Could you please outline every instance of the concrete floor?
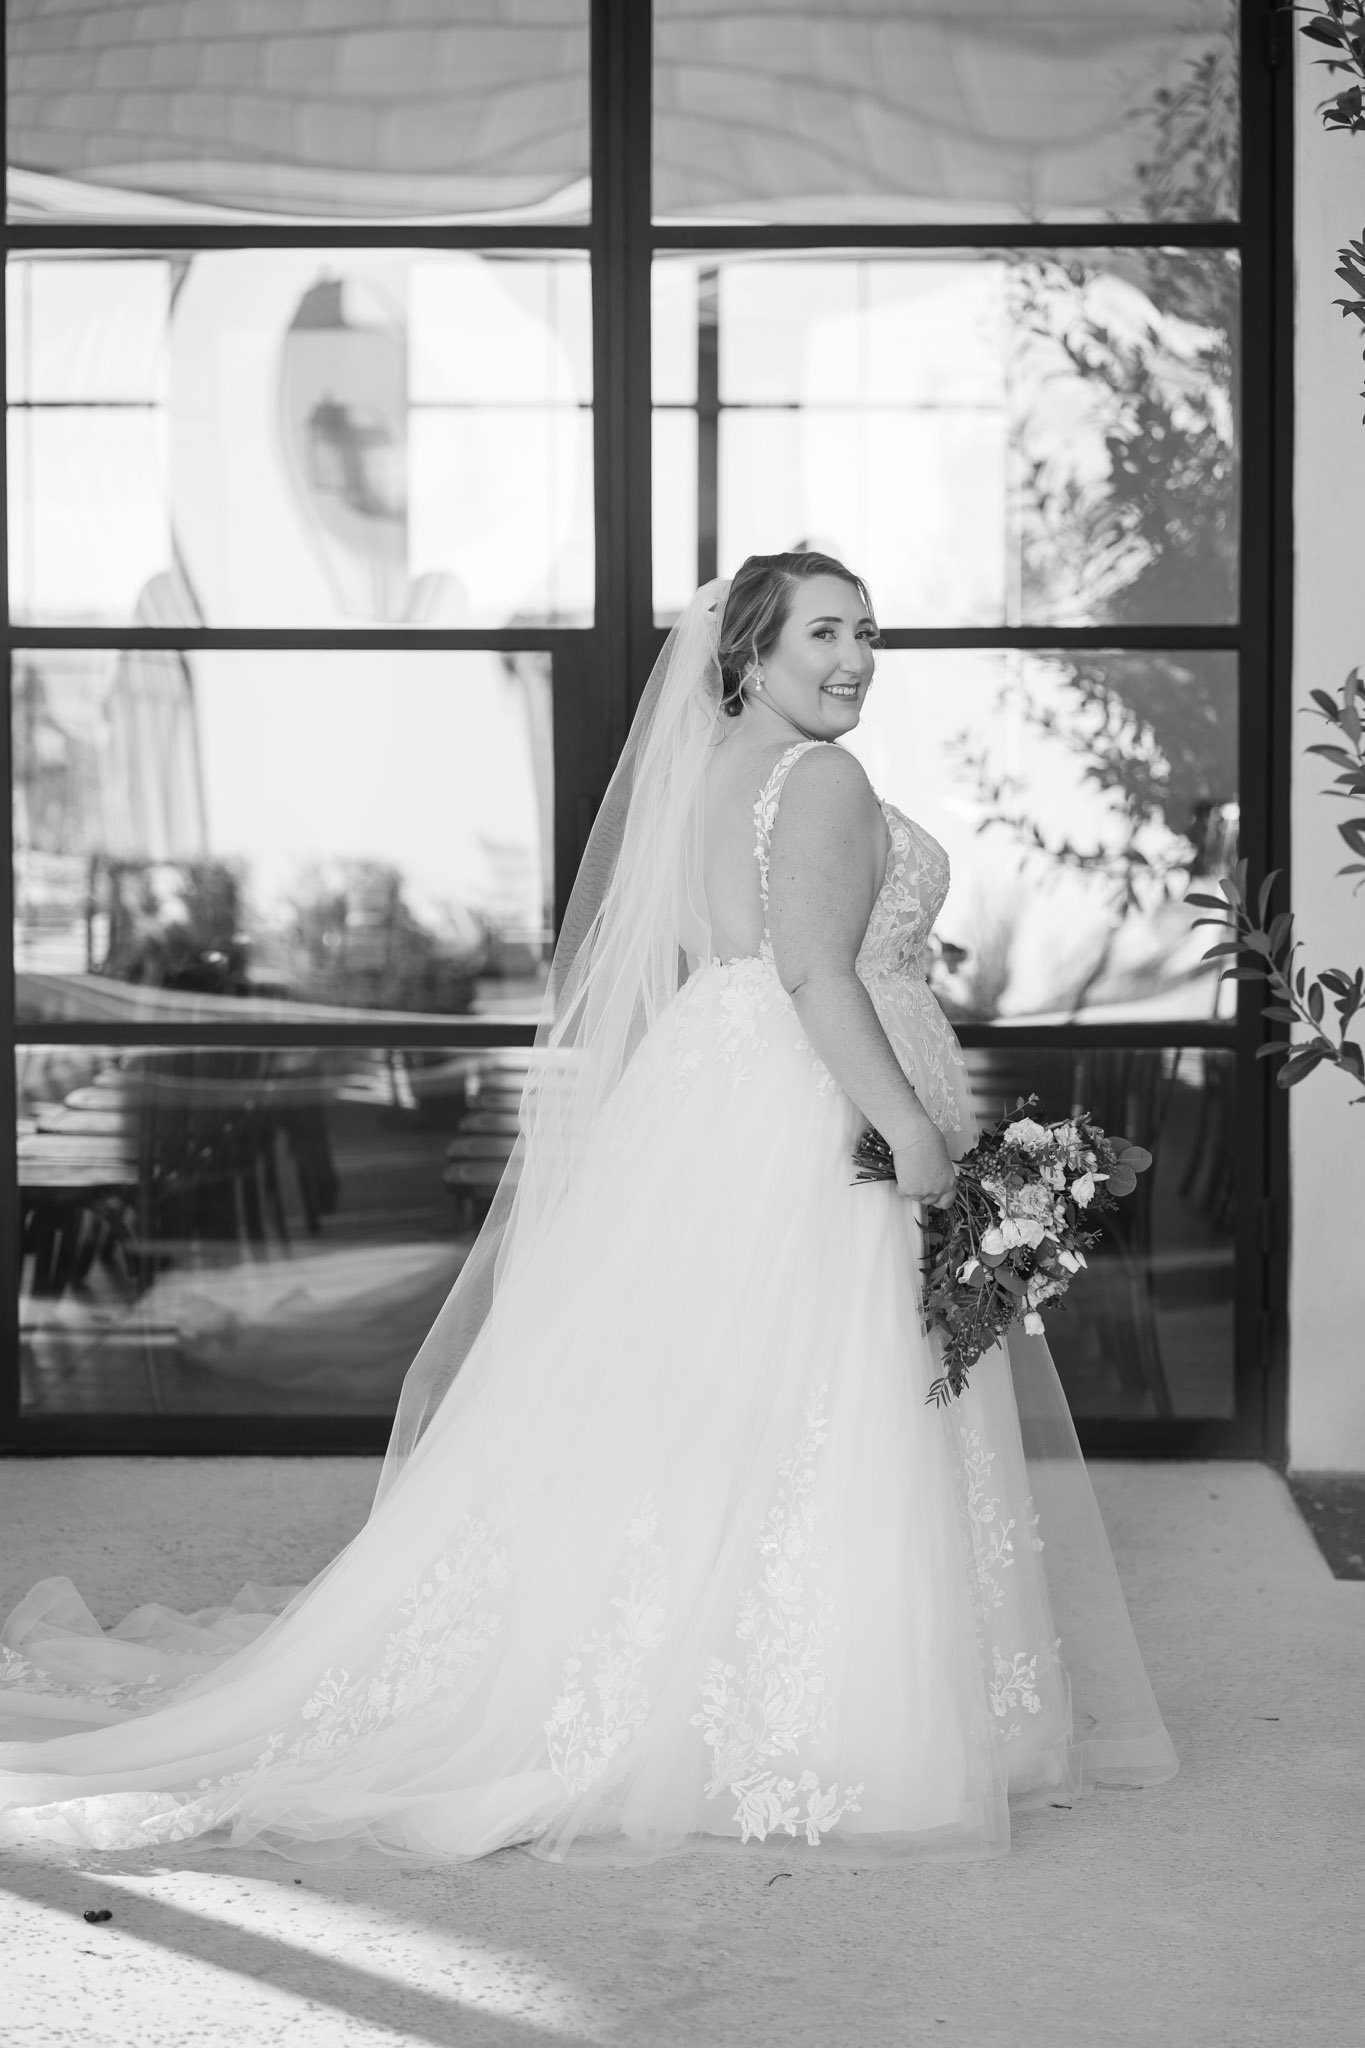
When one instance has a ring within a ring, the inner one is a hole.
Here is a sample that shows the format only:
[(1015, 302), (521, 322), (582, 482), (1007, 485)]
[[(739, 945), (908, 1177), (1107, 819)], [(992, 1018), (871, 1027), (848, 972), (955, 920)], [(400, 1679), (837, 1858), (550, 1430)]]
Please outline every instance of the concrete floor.
[[(854, 1869), (783, 1856), (685, 1857), (636, 1871), (547, 1867), (515, 1852), (443, 1872), (303, 1872), (266, 1857), (99, 1873), (0, 1858), (0, 2037), (7, 2048), (187, 2048), (227, 2042), (246, 2048), (391, 2048), (397, 2043), (509, 2048), (518, 2043), (749, 2044), (961, 2043), (986, 2048), (1081, 2048), (1157, 2041), (1178, 2048), (1365, 2042), (1365, 1751), (1365, 1583), (1334, 1581), (1276, 1474), (1255, 1465), (1096, 1465), (1093, 1473), (1152, 1677), (1183, 1763), (1179, 1779), (1153, 1793), (1099, 1793), (1072, 1810), (1022, 1815), (1009, 1859), (982, 1864)], [(38, 1576), (69, 1572), (105, 1622), (146, 1596), (190, 1607), (224, 1597), (246, 1579), (299, 1579), (318, 1567), (362, 1519), (376, 1467), (354, 1460), (75, 1461), (0, 1463), (0, 1603), (7, 1609)], [(106, 1905), (114, 1919), (88, 1926), (82, 1912)]]

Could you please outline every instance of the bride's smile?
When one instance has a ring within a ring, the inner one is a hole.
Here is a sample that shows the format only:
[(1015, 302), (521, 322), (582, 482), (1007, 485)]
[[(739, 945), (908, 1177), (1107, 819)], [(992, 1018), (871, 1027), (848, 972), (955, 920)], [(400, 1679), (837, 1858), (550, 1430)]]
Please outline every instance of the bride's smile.
[(779, 737), (784, 726), (793, 737), (836, 740), (856, 727), (874, 672), (878, 630), (862, 588), (832, 575), (819, 575), (802, 582), (793, 596), (790, 612), (770, 647), (760, 634), (747, 651), (743, 680), (744, 720)]

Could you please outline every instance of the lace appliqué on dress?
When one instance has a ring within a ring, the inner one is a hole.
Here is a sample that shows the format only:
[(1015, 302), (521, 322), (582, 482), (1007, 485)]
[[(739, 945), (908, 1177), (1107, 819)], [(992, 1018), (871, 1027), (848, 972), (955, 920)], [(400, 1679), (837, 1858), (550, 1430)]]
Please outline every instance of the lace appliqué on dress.
[(502, 1625), (498, 1615), (481, 1610), (488, 1595), (507, 1583), (508, 1559), (484, 1517), (466, 1516), (451, 1547), (438, 1554), (412, 1583), (397, 1610), (399, 1622), (372, 1671), (352, 1679), (345, 1669), (328, 1668), (300, 1710), (300, 1718), (313, 1726), (291, 1740), (276, 1730), (250, 1766), (219, 1778), (201, 1778), (191, 1799), (172, 1793), (99, 1795), (32, 1811), (35, 1837), (69, 1835), (103, 1849), (132, 1849), (187, 1840), (230, 1821), (241, 1784), (278, 1763), (301, 1763), (328, 1755), (442, 1697), (454, 1706), (475, 1676)]
[(672, 1064), (672, 1073), (675, 1098), (680, 1099), (685, 1095), (693, 1079), (705, 1066), (705, 1053), (695, 1043), (689, 1044), (680, 1036), (675, 1046)]
[[(1005, 1517), (1003, 1500), (988, 1492), (996, 1452), (985, 1449), (979, 1429), (958, 1425), (964, 1448), (967, 1509), (971, 1527), (975, 1561), (974, 1572), (983, 1617), (1005, 1605), (1006, 1591), (1002, 1574), (1015, 1563), (1014, 1543), (1015, 1519)], [(1003, 1741), (1015, 1739), (1022, 1730), (1021, 1712), (1035, 1716), (1043, 1706), (1037, 1684), (1037, 1657), (1020, 1650), (1007, 1657), (998, 1644), (991, 1644), (992, 1675), (987, 1692), (995, 1720), (1009, 1724), (996, 1730)], [(1024, 1503), (1027, 1542), (1037, 1552), (1043, 1548), (1031, 1496)], [(1060, 1638), (1053, 1645), (1054, 1654), (1060, 1646)]]
[(485, 1517), (470, 1515), (460, 1525), (454, 1545), (438, 1554), (409, 1588), (398, 1609), (399, 1626), (388, 1638), (377, 1668), (353, 1681), (345, 1670), (328, 1670), (300, 1712), (314, 1727), (284, 1747), (282, 1736), (273, 1737), (260, 1762), (279, 1754), (291, 1761), (303, 1761), (331, 1752), (446, 1695), (456, 1704), (502, 1628), (501, 1617), (483, 1607), (488, 1595), (507, 1584), (508, 1558)]
[[(143, 1680), (72, 1684), (56, 1679), (18, 1652), (0, 1645), (0, 1689), (17, 1691), (32, 1695), (44, 1695), (93, 1701), (102, 1706), (141, 1710), (163, 1702), (174, 1688), (166, 1686), (156, 1673), (149, 1673)], [(189, 1683), (185, 1678), (175, 1684)]]
[[(651, 1697), (642, 1679), (649, 1654), (665, 1640), (665, 1550), (656, 1542), (657, 1516), (651, 1494), (647, 1495), (641, 1511), (626, 1531), (627, 1557), (623, 1570), (624, 1590), (611, 1600), (617, 1619), (610, 1628), (574, 1637), (563, 1672), (562, 1689), (544, 1726), (551, 1766), (572, 1796), (590, 1790), (624, 1751), (647, 1716)], [(596, 1698), (589, 1703), (588, 1683)]]
[(761, 1027), (763, 1018), (770, 1013), (775, 995), (782, 996), (770, 964), (755, 954), (726, 962), (715, 960), (707, 962), (707, 982), (688, 983), (688, 988), (705, 989), (705, 999), (691, 997), (685, 988), (674, 1009), (670, 1065), (675, 1097), (680, 1100), (699, 1071), (717, 1066), (740, 1085), (752, 1079), (752, 1063), (768, 1051), (768, 1041)]
[(755, 802), (753, 809), (756, 832), (754, 855), (759, 865), (760, 891), (764, 920), (764, 926), (761, 956), (771, 960), (771, 943), (767, 925), (771, 837), (774, 827), (782, 789), (788, 772), (798, 758), (822, 741), (798, 741), (785, 750), (774, 765)]
[(767, 1042), (759, 1028), (759, 1019), (766, 1007), (771, 994), (771, 975), (764, 962), (755, 957), (730, 963), (724, 970), (725, 977), (719, 993), (718, 1046), (722, 1060), (739, 1083), (750, 1079), (749, 1060), (767, 1050)]
[(898, 1059), (915, 1084), (928, 1114), (942, 1131), (960, 1131), (962, 1124), (954, 1080), (961, 1082), (961, 1056), (956, 1039), (926, 978), (927, 943), (948, 892), (950, 867), (947, 854), (932, 836), (892, 805), (882, 801), (891, 841), (885, 878), (859, 951), (855, 968), (871, 995)]
[[(856, 970), (870, 994), (899, 1061), (915, 1085), (932, 1120), (945, 1132), (962, 1129), (957, 1089), (963, 1084), (961, 1057), (954, 1034), (926, 981), (927, 941), (947, 895), (951, 868), (945, 851), (932, 836), (888, 802), (881, 802), (890, 837), (886, 869), (857, 957)], [(767, 921), (771, 837), (786, 776), (796, 760), (818, 742), (797, 742), (778, 759), (755, 803), (754, 811), (764, 930), (759, 959), (772, 964), (773, 956)], [(816, 1093), (837, 1093), (838, 1085), (818, 1057), (803, 1041), (801, 1049), (810, 1050)]]
[(733, 1795), (742, 1841), (760, 1840), (779, 1829), (794, 1837), (801, 1830), (812, 1847), (847, 1813), (857, 1812), (863, 1785), (822, 1789), (813, 1769), (791, 1777), (774, 1768), (774, 1759), (795, 1756), (805, 1741), (825, 1734), (827, 1718), (825, 1661), (836, 1632), (831, 1600), (822, 1590), (807, 1590), (807, 1574), (819, 1568), (814, 1535), (819, 1514), (814, 1502), (816, 1452), (825, 1439), (824, 1406), (826, 1387), (818, 1388), (806, 1406), (802, 1436), (793, 1454), (779, 1465), (776, 1492), (757, 1548), (764, 1563), (757, 1585), (741, 1596), (734, 1634), (748, 1648), (744, 1667), (713, 1659), (702, 1687), (702, 1710), (690, 1717), (715, 1755), (705, 1796)]
[(1038, 1714), (1042, 1704), (1037, 1688), (1037, 1653), (1030, 1657), (1020, 1650), (1008, 1662), (998, 1647), (992, 1647), (994, 1674), (989, 1689), (990, 1705), (998, 1721), (1015, 1715), (1007, 1728), (997, 1731), (1006, 1742), (1021, 1733), (1016, 1711), (1021, 1708), (1031, 1715)]
[(964, 1443), (964, 1464), (967, 1481), (967, 1505), (972, 1527), (977, 1588), (984, 1609), (997, 1609), (1005, 1603), (1005, 1588), (1000, 1574), (1014, 1564), (1013, 1519), (1005, 1519), (1001, 1498), (986, 1493), (996, 1453), (985, 1449), (978, 1429), (959, 1426)]

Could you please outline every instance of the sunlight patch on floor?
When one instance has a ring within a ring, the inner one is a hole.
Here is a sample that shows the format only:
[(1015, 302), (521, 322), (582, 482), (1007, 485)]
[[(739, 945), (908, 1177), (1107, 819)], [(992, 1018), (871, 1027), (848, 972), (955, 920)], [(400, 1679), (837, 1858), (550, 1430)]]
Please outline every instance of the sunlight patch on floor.
[[(371, 1903), (358, 1905), (313, 1888), (314, 1880), (186, 1871), (138, 1875), (49, 1871), (42, 1887), (48, 1898), (23, 1904), (11, 1896), (2, 1916), (12, 1924), (8, 1953), (25, 1956), (28, 1984), (10, 1979), (20, 2024), (8, 2038), (15, 2044), (62, 2039), (49, 2031), (51, 1986), (83, 1977), (106, 2015), (106, 2048), (157, 2038), (152, 2018), (181, 2016), (186, 2042), (199, 2036), (193, 2015), (208, 2018), (216, 2038), (242, 1995), (250, 2002), (253, 2043), (269, 2039), (273, 2019), (289, 2025), (290, 2043), (306, 2038), (292, 2031), (307, 2010), (316, 2018), (319, 2041), (445, 2041), (475, 2019), (508, 2024), (507, 2040), (597, 2041), (606, 2037), (607, 2021), (576, 1988), (525, 1953), (467, 1939), (452, 1924), (423, 1925)], [(115, 1988), (134, 1992), (135, 2011), (106, 2001)], [(88, 1924), (81, 1917), (87, 1908), (112, 1910), (109, 1922)], [(223, 1977), (237, 1980), (237, 1995), (226, 1993)]]

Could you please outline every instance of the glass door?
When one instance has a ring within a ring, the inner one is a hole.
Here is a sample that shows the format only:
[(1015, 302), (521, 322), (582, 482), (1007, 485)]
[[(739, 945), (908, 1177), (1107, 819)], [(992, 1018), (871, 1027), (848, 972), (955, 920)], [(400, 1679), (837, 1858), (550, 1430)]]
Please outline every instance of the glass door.
[(1280, 1105), (1259, 1062), (1257, 998), (1209, 975), (1184, 897), (1246, 856), (1263, 871), (1284, 839), (1272, 671), (1286, 646), (1276, 400), (1286, 374), (1275, 203), (1284, 125), (1260, 0), (1078, 0), (1064, 14), (991, 0), (930, 12), (885, 0), (730, 10), (695, 1), (542, 0), (533, 11), (450, 4), (420, 33), (385, 7), (319, 0), (301, 37), (235, 0), (184, 16), (164, 80), (136, 10), (116, 10), (102, 39), (54, 33), (48, 0), (8, 0), (6, 604), (2, 623), (12, 864), (0, 877), (14, 965), (0, 980), (3, 1223), (15, 1256), (0, 1268), (0, 1444), (33, 1449), (379, 1448), (404, 1366), (462, 1260), (515, 1139), (515, 1106), (558, 917), (654, 651), (697, 583), (756, 552), (810, 544), (838, 553), (869, 580), (886, 642), (856, 748), (878, 787), (948, 847), (955, 881), (939, 930), (935, 985), (967, 1048), (983, 1115), (1032, 1092), (1051, 1114), (1082, 1101), (1157, 1157), (1050, 1336), (1087, 1447), (1136, 1454), (1276, 1453), (1282, 1413)]

